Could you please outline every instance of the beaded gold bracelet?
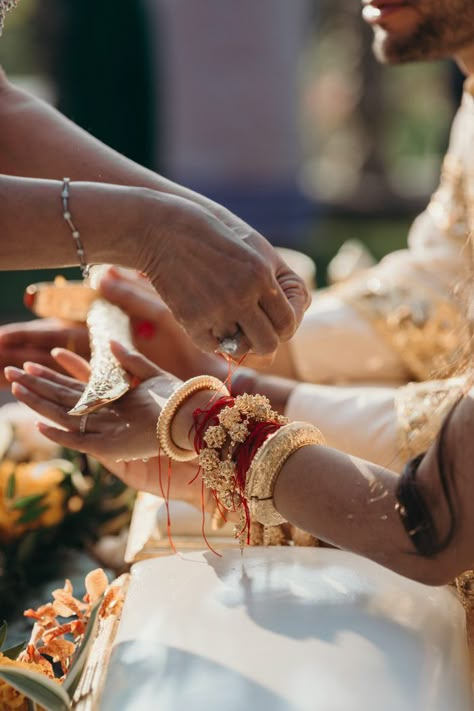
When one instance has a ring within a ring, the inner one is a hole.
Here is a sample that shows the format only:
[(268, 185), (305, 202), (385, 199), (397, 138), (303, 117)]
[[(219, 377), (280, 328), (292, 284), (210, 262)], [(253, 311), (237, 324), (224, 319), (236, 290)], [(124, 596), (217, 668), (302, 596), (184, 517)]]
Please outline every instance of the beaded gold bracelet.
[(175, 444), (171, 435), (171, 430), (174, 418), (180, 408), (191, 396), (200, 391), (209, 390), (218, 392), (222, 391), (222, 395), (229, 395), (229, 392), (223, 382), (212, 376), (203, 375), (191, 379), (182, 384), (167, 401), (162, 410), (158, 419), (157, 426), (157, 435), (161, 451), (171, 459), (178, 462), (190, 461), (194, 459), (199, 455), (193, 450), (185, 450)]
[(289, 457), (299, 449), (310, 444), (325, 445), (325, 440), (322, 434), (315, 426), (301, 422), (293, 422), (284, 426), (268, 438), (258, 451), (250, 467), (247, 477), (245, 494), (248, 501), (251, 515), (257, 521), (268, 526), (275, 526), (287, 522), (275, 508), (273, 501), (273, 491), (276, 480), (283, 466)]

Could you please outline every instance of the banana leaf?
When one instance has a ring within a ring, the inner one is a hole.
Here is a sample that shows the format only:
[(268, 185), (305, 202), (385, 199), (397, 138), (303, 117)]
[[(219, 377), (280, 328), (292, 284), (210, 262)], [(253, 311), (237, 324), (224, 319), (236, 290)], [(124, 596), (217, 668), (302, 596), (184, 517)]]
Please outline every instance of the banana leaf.
[(52, 681), (47, 677), (32, 671), (8, 666), (4, 666), (0, 664), (0, 678), (26, 696), (35, 703), (40, 705), (47, 711), (69, 711), (71, 708), (71, 702), (69, 696), (60, 685)]

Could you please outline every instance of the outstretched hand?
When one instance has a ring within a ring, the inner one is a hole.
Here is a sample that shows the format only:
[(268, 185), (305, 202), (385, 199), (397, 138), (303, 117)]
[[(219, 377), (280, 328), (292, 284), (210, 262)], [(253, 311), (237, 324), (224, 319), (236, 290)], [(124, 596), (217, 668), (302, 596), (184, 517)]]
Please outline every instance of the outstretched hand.
[(0, 387), (5, 387), (8, 383), (4, 376), (4, 368), (8, 366), (22, 368), (24, 363), (28, 361), (35, 362), (54, 369), (59, 367), (49, 352), (54, 348), (67, 348), (79, 354), (85, 358), (89, 357), (89, 342), (87, 330), (85, 325), (72, 322), (67, 322), (57, 319), (51, 318), (49, 319), (37, 319), (22, 323), (11, 324), (0, 327)]
[(101, 462), (105, 467), (119, 478), (128, 486), (139, 491), (145, 491), (169, 499), (180, 500), (190, 504), (200, 510), (203, 502), (206, 509), (214, 510), (215, 506), (214, 500), (209, 490), (202, 491), (202, 478), (197, 476), (198, 465), (195, 461), (189, 462), (174, 462), (170, 473), (168, 467), (168, 460), (164, 455), (160, 458), (156, 456), (147, 460), (124, 461), (119, 462), (106, 458), (100, 458)]
[[(128, 460), (154, 457), (157, 453), (156, 424), (161, 408), (160, 399), (165, 400), (171, 395), (181, 382), (156, 366), (140, 354), (128, 351), (115, 342), (113, 346), (114, 354), (131, 377), (139, 380), (140, 384), (121, 399), (89, 415), (85, 421), (81, 418), (68, 415), (68, 411), (75, 405), (84, 389), (83, 381), (88, 379), (89, 369), (88, 363), (75, 354), (61, 349), (53, 350), (53, 357), (59, 365), (74, 376), (68, 377), (37, 363), (25, 363), (24, 369), (9, 367), (5, 369), (5, 377), (12, 386), (12, 392), (16, 398), (59, 427), (43, 423), (38, 424), (39, 431), (59, 445), (87, 453), (99, 459)], [(84, 431), (80, 431), (81, 419)]]

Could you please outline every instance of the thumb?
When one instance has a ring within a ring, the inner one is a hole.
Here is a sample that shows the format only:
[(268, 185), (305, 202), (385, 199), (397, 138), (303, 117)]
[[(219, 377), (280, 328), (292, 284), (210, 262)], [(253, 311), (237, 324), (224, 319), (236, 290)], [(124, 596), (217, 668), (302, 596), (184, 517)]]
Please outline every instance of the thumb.
[(162, 370), (151, 361), (137, 351), (127, 349), (123, 345), (116, 341), (111, 341), (110, 345), (111, 351), (120, 364), (131, 376), (143, 381), (159, 375), (161, 375), (165, 372)]
[(277, 275), (278, 282), (282, 290), (289, 302), (295, 314), (296, 328), (300, 325), (305, 312), (308, 308), (311, 302), (311, 295), (309, 290), (302, 279), (292, 271), (284, 271)]

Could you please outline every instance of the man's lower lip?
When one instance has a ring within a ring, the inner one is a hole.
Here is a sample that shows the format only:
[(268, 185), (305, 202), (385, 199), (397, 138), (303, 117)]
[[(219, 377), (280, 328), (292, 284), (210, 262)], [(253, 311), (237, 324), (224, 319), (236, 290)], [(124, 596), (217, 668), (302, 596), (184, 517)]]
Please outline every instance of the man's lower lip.
[(369, 24), (379, 24), (392, 15), (402, 10), (407, 8), (407, 4), (396, 4), (379, 7), (370, 4), (364, 6), (362, 13), (363, 19)]

